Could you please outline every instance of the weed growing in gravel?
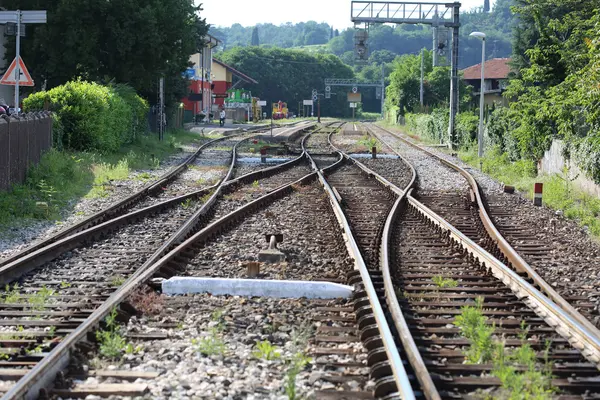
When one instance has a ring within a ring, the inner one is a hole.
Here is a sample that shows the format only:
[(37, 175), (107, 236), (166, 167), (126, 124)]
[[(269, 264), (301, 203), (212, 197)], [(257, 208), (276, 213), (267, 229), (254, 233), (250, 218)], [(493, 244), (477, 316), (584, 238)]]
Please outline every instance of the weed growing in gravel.
[(126, 341), (120, 332), (120, 328), (116, 322), (117, 310), (115, 307), (105, 319), (106, 329), (96, 331), (96, 338), (99, 343), (99, 353), (103, 356), (110, 359), (116, 359), (120, 357), (124, 348), (126, 347)]
[(312, 327), (308, 324), (304, 323), (297, 329), (295, 329), (290, 333), (291, 347), (294, 352), (292, 356), (287, 358), (285, 362), (287, 366), (284, 389), (289, 400), (297, 400), (296, 385), (296, 380), (297, 376), (312, 359), (304, 354), (304, 349), (312, 333)]
[(32, 295), (32, 296), (28, 298), (28, 302), (31, 306), (32, 310), (40, 311), (44, 310), (44, 306), (48, 300), (55, 292), (55, 291), (43, 285), (40, 290)]
[(125, 278), (119, 275), (117, 275), (112, 278), (111, 283), (112, 286), (117, 287), (121, 286), (125, 281)]
[(455, 324), (460, 328), (461, 332), (470, 342), (470, 347), (466, 352), (467, 362), (472, 364), (489, 363), (493, 364), (492, 374), (502, 382), (498, 394), (491, 397), (512, 400), (526, 399), (531, 400), (542, 400), (550, 398), (557, 390), (552, 384), (552, 365), (548, 358), (550, 344), (546, 341), (546, 348), (544, 354), (544, 364), (540, 365), (537, 361), (537, 355), (527, 340), (528, 329), (522, 321), (521, 326), (522, 333), (519, 336), (522, 345), (511, 351), (506, 350), (504, 342), (492, 340), (495, 328), (486, 324), (487, 319), (482, 313), (482, 307), (483, 299), (478, 296), (475, 307), (469, 306), (462, 307), (461, 314), (456, 319)]
[(187, 209), (188, 209), (192, 206), (192, 202), (191, 198), (187, 198), (186, 200), (181, 203), (182, 208)]
[(258, 188), (259, 186), (259, 182), (260, 181), (256, 180), (252, 183), (252, 187), (254, 188)]
[(440, 275), (436, 276), (435, 275), (432, 279), (433, 283), (439, 288), (450, 288), (457, 287), (459, 283), (455, 280), (451, 278), (446, 278)]
[(73, 285), (70, 283), (65, 281), (61, 281), (60, 284), (60, 288), (62, 289), (69, 288)]
[(5, 289), (6, 295), (4, 299), (4, 303), (13, 304), (20, 303), (21, 299), (20, 291), (20, 287), (18, 283), (15, 283), (11, 289), (10, 285), (6, 283)]
[(210, 192), (208, 193), (202, 197), (201, 196), (200, 200), (203, 204), (207, 202), (213, 194), (213, 192)]
[(370, 151), (373, 147), (377, 147), (378, 141), (376, 138), (366, 135), (365, 134), (358, 142), (358, 144), (363, 146), (367, 148)]
[(153, 177), (150, 173), (146, 172), (145, 172), (138, 174), (136, 177), (136, 179), (142, 181), (142, 182), (146, 182), (152, 179)]
[(225, 354), (226, 350), (226, 346), (223, 340), (220, 335), (220, 330), (216, 327), (210, 328), (208, 336), (198, 339), (192, 337), (191, 343), (196, 349), (196, 351), (205, 356), (220, 355)]
[(285, 382), (285, 392), (289, 400), (297, 400), (296, 386), (296, 382), (297, 376), (304, 368), (308, 364), (313, 360), (309, 357), (308, 357), (302, 352), (297, 352), (289, 358), (286, 362), (288, 366), (286, 373)]
[(460, 330), (462, 335), (468, 339), (471, 344), (466, 353), (467, 362), (473, 364), (486, 363), (491, 361), (494, 357), (495, 346), (492, 337), (495, 327), (486, 324), (487, 318), (482, 314), (483, 297), (477, 297), (475, 301), (475, 306), (463, 306), (461, 309), (461, 314), (456, 317), (454, 323)]
[(254, 358), (260, 359), (264, 359), (270, 361), (281, 358), (281, 354), (277, 347), (271, 344), (268, 340), (264, 340), (256, 343), (255, 350), (252, 354)]
[(124, 347), (125, 354), (132, 355), (140, 353), (143, 349), (143, 346), (141, 345), (135, 346), (131, 343), (129, 343)]

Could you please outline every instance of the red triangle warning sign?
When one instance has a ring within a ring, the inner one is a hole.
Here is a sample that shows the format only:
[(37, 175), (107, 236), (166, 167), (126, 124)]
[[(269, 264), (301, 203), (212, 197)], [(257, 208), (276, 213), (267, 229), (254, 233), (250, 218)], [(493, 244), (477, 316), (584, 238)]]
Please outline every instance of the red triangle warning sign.
[[(20, 69), (19, 84), (21, 86), (34, 86), (34, 83), (21, 57), (19, 57), (19, 71)], [(0, 84), (7, 85), (16, 85), (15, 73), (16, 71), (16, 58), (15, 58), (4, 75), (0, 81)]]

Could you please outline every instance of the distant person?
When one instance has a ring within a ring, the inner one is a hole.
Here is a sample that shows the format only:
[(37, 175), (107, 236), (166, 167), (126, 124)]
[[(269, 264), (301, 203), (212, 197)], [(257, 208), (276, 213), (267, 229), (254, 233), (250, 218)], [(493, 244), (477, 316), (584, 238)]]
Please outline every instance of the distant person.
[(220, 127), (223, 127), (225, 124), (226, 114), (223, 108), (220, 113)]

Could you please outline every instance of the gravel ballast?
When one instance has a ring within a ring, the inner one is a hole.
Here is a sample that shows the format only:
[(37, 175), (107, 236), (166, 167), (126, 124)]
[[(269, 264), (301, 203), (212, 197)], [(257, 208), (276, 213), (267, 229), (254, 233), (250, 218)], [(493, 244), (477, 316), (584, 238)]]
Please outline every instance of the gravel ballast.
[[(489, 213), (500, 232), (545, 281), (549, 283), (559, 294), (566, 297), (575, 296), (586, 298), (593, 306), (589, 311), (591, 321), (600, 328), (600, 273), (598, 261), (600, 257), (600, 243), (588, 234), (587, 229), (579, 225), (576, 221), (565, 218), (562, 214), (545, 206), (539, 207), (533, 205), (532, 200), (526, 198), (523, 193), (508, 194), (503, 192), (502, 184), (482, 172), (439, 150), (429, 148), (429, 150), (450, 161), (457, 164), (472, 174), (482, 189), (488, 202)], [(542, 250), (541, 254), (527, 254), (526, 245), (535, 245)], [(400, 142), (388, 133), (378, 130), (392, 141)], [(572, 303), (576, 306), (576, 301)]]

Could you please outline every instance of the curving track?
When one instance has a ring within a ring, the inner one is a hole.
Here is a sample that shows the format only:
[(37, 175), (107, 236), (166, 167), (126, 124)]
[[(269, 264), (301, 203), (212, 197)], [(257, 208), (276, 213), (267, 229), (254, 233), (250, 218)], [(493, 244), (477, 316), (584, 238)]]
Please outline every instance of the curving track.
[[(507, 348), (518, 346), (524, 338), (519, 335), (522, 319), (529, 328), (527, 343), (537, 351), (540, 359), (546, 344), (552, 361), (553, 383), (563, 394), (597, 396), (600, 391), (593, 383), (598, 377), (598, 337), (563, 309), (550, 301), (531, 285), (408, 193), (411, 183), (402, 189), (395, 188), (398, 198), (386, 223), (381, 251), (387, 300), (407, 356), (428, 398), (471, 396), (476, 390), (498, 388), (500, 382), (488, 374), (494, 366), (488, 364), (478, 364), (467, 367), (463, 364), (464, 354), (470, 343), (460, 336), (457, 328), (453, 324), (461, 306), (474, 305), (475, 296), (484, 295), (482, 313), (500, 328), (496, 334), (505, 336)], [(446, 193), (456, 187), (446, 181), (436, 189), (444, 191), (442, 195), (434, 192), (423, 196), (431, 205), (447, 211), (447, 217), (468, 231), (476, 220), (469, 212), (456, 213), (461, 207), (452, 207), (455, 197)], [(415, 148), (404, 148), (407, 155), (418, 162), (416, 170), (430, 168), (416, 152)], [(454, 281), (452, 287), (441, 287), (433, 281), (440, 278)], [(468, 232), (478, 239), (481, 245), (490, 245), (481, 232)], [(427, 176), (420, 176), (419, 185), (428, 187)], [(389, 133), (384, 140), (378, 131), (377, 136), (389, 144)], [(438, 170), (436, 174), (441, 175), (453, 172)], [(464, 182), (457, 187), (464, 190)], [(390, 180), (397, 179), (390, 173)]]

